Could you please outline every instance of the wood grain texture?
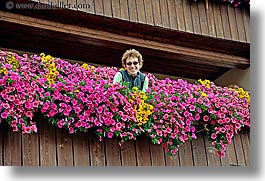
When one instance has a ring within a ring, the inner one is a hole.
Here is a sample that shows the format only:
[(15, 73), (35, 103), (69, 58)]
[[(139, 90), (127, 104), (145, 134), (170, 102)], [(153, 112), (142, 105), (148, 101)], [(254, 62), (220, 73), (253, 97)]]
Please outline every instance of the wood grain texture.
[(231, 31), (231, 39), (235, 41), (237, 41), (239, 39), (237, 29), (237, 25), (236, 21), (237, 21), (236, 19), (235, 10), (234, 10), (235, 8), (229, 5), (228, 4), (227, 9), (229, 18), (229, 22)]
[(88, 133), (79, 132), (73, 135), (73, 150), (74, 166), (88, 166), (92, 165), (90, 163), (91, 161), (90, 156), (89, 135)]
[(129, 21), (132, 22), (138, 22), (138, 19), (137, 8), (135, 0), (128, 0), (128, 5), (129, 17)]
[(212, 146), (208, 140), (207, 136), (204, 136), (205, 147), (207, 159), (207, 166), (221, 166), (221, 161), (220, 157), (216, 155), (216, 151), (214, 147)]
[(128, 20), (129, 22), (129, 12), (128, 1), (126, 0), (120, 0), (121, 14), (121, 18), (125, 20)]
[(209, 27), (207, 17), (206, 11), (208, 11), (208, 9), (206, 9), (206, 3), (198, 3), (198, 9), (199, 19), (201, 30), (201, 34), (203, 35), (207, 35), (205, 36), (209, 35)]
[(118, 144), (118, 140), (113, 138), (114, 139), (110, 139), (106, 138), (105, 141), (106, 157), (106, 162), (107, 166), (121, 166), (121, 157), (120, 148)]
[(200, 19), (198, 9), (198, 4), (196, 3), (191, 3), (190, 7), (191, 7), (192, 20), (193, 28), (193, 33), (197, 34), (201, 34), (202, 33), (200, 23)]
[(223, 5), (220, 6), (220, 7), (222, 19), (224, 34), (224, 38), (227, 39), (231, 39), (231, 30), (229, 20), (227, 9), (227, 6)]
[(140, 23), (146, 24), (146, 16), (145, 9), (144, 0), (136, 0), (136, 7), (137, 11), (138, 21)]
[(101, 141), (100, 142), (98, 138), (93, 131), (89, 131), (89, 136), (90, 150), (91, 166), (106, 166), (105, 153), (105, 146), (104, 139)]
[(3, 148), (4, 156), (3, 160), (4, 162), (4, 166), (19, 166), (23, 165), (22, 161), (21, 138), (21, 133), (16, 132), (14, 133), (12, 129), (8, 128), (5, 128), (3, 137), (4, 136), (5, 137), (4, 142), (4, 150)]
[(136, 153), (136, 146), (135, 148), (136, 141), (130, 140), (131, 141), (126, 141), (121, 147), (121, 158), (122, 166), (137, 166)]
[(150, 148), (151, 160), (152, 166), (165, 166), (165, 164), (164, 151), (161, 145), (157, 145), (150, 143)]
[(213, 8), (212, 1), (210, 1), (208, 5), (208, 9), (206, 10), (207, 22), (208, 22), (209, 36), (214, 37), (216, 37), (215, 21), (213, 12)]
[(179, 152), (180, 166), (194, 166), (193, 158), (192, 149), (191, 143), (192, 142), (188, 141), (187, 142), (179, 147), (179, 151), (177, 152)]
[[(233, 138), (233, 143), (228, 145), (225, 159), (221, 158), (216, 155), (216, 150), (210, 144), (205, 135), (198, 135), (198, 139), (187, 142), (179, 147), (179, 151), (175, 157), (170, 157), (161, 146), (152, 144), (148, 138), (142, 135), (135, 141), (130, 140), (120, 147), (117, 139), (110, 139), (106, 138), (100, 143), (92, 130), (87, 133), (79, 133), (72, 135), (63, 130), (56, 129), (56, 135), (54, 127), (46, 122), (39, 122), (40, 134), (26, 135), (22, 135), (21, 141), (21, 133), (15, 133), (6, 126), (2, 126), (2, 136), (3, 140), (2, 147), (2, 159), (1, 165), (10, 166), (185, 166), (206, 166), (210, 167), (215, 166), (250, 166), (250, 152), (249, 131), (243, 131)], [(38, 152), (38, 141), (34, 139), (39, 136), (40, 142), (40, 152)], [(47, 135), (44, 130), (47, 130)], [(57, 141), (52, 141), (56, 138)], [(73, 142), (71, 142), (73, 136)]]
[(235, 12), (237, 25), (239, 40), (240, 41), (245, 42), (247, 41), (246, 38), (245, 30), (244, 25), (243, 19), (242, 12), (241, 8), (235, 8)]
[(162, 26), (165, 28), (171, 29), (170, 28), (169, 15), (168, 2), (167, 0), (160, 0), (160, 8), (161, 16)]
[(41, 115), (39, 118), (40, 125), (39, 129), (40, 145), (40, 166), (57, 166), (57, 159), (56, 142), (55, 127), (54, 127), (47, 122)]
[(73, 152), (73, 135), (71, 134), (69, 134), (68, 130), (64, 130), (57, 128), (56, 131), (57, 149), (58, 161), (58, 166), (72, 166), (74, 165)]
[(200, 135), (196, 138), (198, 139), (192, 140), (192, 150), (193, 154), (194, 166), (207, 166), (207, 161), (206, 152), (204, 144), (204, 137), (201, 135)]
[(237, 162), (235, 149), (234, 142), (235, 142), (233, 137), (233, 141), (232, 143), (227, 145), (226, 155), (223, 159), (222, 157), (221, 160), (222, 166), (237, 166), (238, 164)]
[(23, 162), (23, 166), (39, 166), (39, 137), (37, 133), (33, 133), (35, 134), (23, 134), (22, 137), (22, 152)]
[[(240, 133), (240, 135), (242, 144), (243, 152), (244, 152), (245, 164), (247, 166), (251, 166), (250, 152), (251, 146), (249, 137), (250, 131), (248, 130), (246, 130)], [(239, 162), (243, 160), (238, 159)]]
[(176, 30), (178, 29), (177, 20), (178, 22), (177, 15), (175, 1), (176, 0), (169, 0), (168, 2), (167, 0), (168, 9), (168, 13), (169, 19), (170, 29)]
[(250, 42), (250, 30), (251, 32), (250, 28), (251, 30), (250, 25), (250, 14), (249, 10), (245, 9), (242, 9), (243, 22), (245, 31), (246, 41), (249, 42)]
[(150, 149), (149, 145), (149, 141), (147, 137), (142, 136), (136, 140), (136, 152), (137, 166), (150, 166), (152, 165), (151, 160)]
[(112, 4), (112, 0), (104, 0), (103, 3), (104, 12), (104, 16), (111, 17), (113, 17)]
[(101, 0), (97, 0), (93, 1), (95, 2), (95, 14), (100, 15), (104, 15), (104, 10), (103, 1)]
[[(188, 1), (184, 0), (182, 0), (182, 4), (184, 16), (185, 26), (185, 31), (190, 33), (194, 33), (193, 22), (191, 9), (191, 5)], [(180, 7), (180, 4), (179, 5)]]
[(154, 25), (154, 18), (152, 4), (152, 0), (144, 0), (145, 13), (146, 17), (145, 15), (146, 19), (146, 23), (150, 25)]
[(160, 1), (158, 0), (152, 0), (153, 15), (154, 17), (154, 25), (157, 26), (163, 26), (162, 23), (162, 18), (160, 6)]
[(113, 0), (111, 1), (112, 3), (113, 17), (116, 18), (121, 18), (121, 10), (120, 1), (118, 0)]
[(215, 37), (219, 38), (224, 39), (224, 35), (223, 26), (222, 27), (223, 23), (222, 22), (220, 10), (219, 3), (218, 4), (217, 2), (212, 4), (213, 6), (213, 11), (215, 22), (216, 35), (218, 35)]

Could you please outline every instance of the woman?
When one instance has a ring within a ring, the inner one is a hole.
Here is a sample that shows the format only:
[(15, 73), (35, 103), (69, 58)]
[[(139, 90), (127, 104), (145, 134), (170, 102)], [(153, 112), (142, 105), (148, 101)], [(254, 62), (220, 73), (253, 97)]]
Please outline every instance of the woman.
[(133, 49), (129, 49), (131, 50), (128, 50), (123, 54), (121, 62), (122, 62), (122, 65), (125, 70), (122, 70), (116, 73), (115, 77), (114, 75), (114, 80), (113, 82), (114, 84), (118, 82), (128, 82), (129, 84), (129, 89), (131, 89), (134, 87), (138, 87), (138, 90), (141, 90), (145, 92), (148, 88), (148, 78), (145, 74), (140, 72), (141, 66), (142, 68), (143, 62), (142, 56), (137, 50)]

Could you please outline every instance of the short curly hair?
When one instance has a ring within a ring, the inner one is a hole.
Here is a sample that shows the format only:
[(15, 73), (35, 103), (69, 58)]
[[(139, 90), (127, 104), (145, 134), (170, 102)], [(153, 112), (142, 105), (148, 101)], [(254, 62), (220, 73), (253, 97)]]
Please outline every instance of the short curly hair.
[(139, 63), (139, 67), (141, 68), (143, 64), (143, 62), (142, 55), (139, 53), (140, 52), (134, 49), (128, 49), (130, 50), (125, 50), (127, 51), (123, 54), (121, 62), (122, 62), (122, 66), (125, 67), (126, 63), (126, 60), (131, 57), (134, 58), (138, 58)]

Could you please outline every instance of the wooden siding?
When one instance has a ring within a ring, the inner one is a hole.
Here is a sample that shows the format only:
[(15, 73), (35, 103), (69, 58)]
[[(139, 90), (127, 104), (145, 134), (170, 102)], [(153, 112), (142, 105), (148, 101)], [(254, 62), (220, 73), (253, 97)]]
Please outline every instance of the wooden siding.
[(234, 137), (232, 144), (228, 145), (227, 154), (226, 158), (221, 158), (215, 155), (215, 151), (208, 142), (205, 135), (201, 134), (197, 139), (186, 143), (180, 147), (177, 156), (174, 158), (168, 156), (163, 149), (161, 145), (153, 145), (147, 137), (143, 136), (139, 137), (136, 141), (131, 141), (127, 142), (121, 147), (118, 146), (118, 140), (105, 138), (101, 143), (92, 131), (84, 133), (70, 134), (63, 130), (56, 128), (43, 120), (42, 116), (35, 116), (34, 119), (38, 119), (38, 133), (34, 134), (27, 134), (15, 133), (8, 127), (2, 123), (0, 126), (0, 166), (250, 166), (250, 149), (249, 130), (244, 130), (239, 134)]
[[(164, 28), (171, 30), (183, 31), (195, 34), (230, 40), (250, 43), (250, 29), (249, 24), (250, 14), (248, 8), (235, 8), (228, 3), (213, 0), (209, 0), (208, 7), (204, 1), (196, 2), (185, 0), (109, 0), (60, 0), (61, 3), (74, 5), (76, 4), (82, 8), (72, 10), (85, 12), (92, 14), (111, 18), (120, 19), (131, 22), (150, 25), (152, 26)], [(49, 0), (33, 0), (33, 1), (47, 4)], [(52, 3), (59, 4), (56, 0)]]
[[(117, 28), (113, 29), (108, 24), (103, 26), (101, 23), (97, 26), (102, 29), (95, 29), (95, 27), (88, 27), (80, 26), (81, 20), (78, 25), (58, 22), (49, 20), (7, 12), (0, 11), (0, 47), (38, 53), (45, 52), (57, 57), (110, 66), (120, 67), (120, 59), (124, 51), (130, 48), (134, 48), (140, 51), (144, 57), (145, 65), (142, 70), (146, 72), (164, 74), (186, 78), (199, 79), (207, 79), (214, 80), (230, 69), (235, 68), (245, 69), (249, 67), (250, 63), (249, 57), (250, 51), (250, 44), (240, 42), (224, 40), (198, 35), (191, 35), (190, 33), (178, 34), (174, 32), (157, 29), (143, 29), (143, 27), (127, 28), (133, 31), (122, 30)], [(89, 16), (83, 23), (90, 20), (102, 22)], [(49, 14), (50, 19), (62, 14)], [(21, 31), (15, 31), (19, 25)], [(39, 14), (34, 12), (31, 16)], [(120, 26), (116, 21), (115, 25)], [(160, 68), (166, 65), (165, 69)], [(65, 21), (64, 17), (61, 21)]]

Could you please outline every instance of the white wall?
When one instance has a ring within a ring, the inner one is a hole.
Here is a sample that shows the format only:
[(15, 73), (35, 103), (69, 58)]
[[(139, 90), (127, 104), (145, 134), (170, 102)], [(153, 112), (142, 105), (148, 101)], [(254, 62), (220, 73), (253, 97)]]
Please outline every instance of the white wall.
[(250, 68), (248, 68), (245, 70), (238, 69), (234, 68), (236, 69), (232, 69), (221, 76), (214, 81), (216, 85), (224, 86), (239, 85), (237, 86), (241, 87), (247, 91), (250, 91)]

